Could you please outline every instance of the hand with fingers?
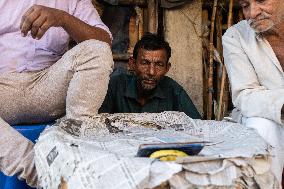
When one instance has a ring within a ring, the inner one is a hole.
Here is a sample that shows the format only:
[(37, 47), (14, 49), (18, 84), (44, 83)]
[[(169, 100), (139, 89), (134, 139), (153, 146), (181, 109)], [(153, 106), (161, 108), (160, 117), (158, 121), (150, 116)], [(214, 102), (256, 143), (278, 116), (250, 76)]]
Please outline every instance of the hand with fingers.
[(35, 39), (41, 39), (42, 37), (45, 33), (50, 27), (62, 27), (64, 23), (63, 18), (65, 14), (65, 12), (61, 10), (47, 7), (39, 5), (35, 5), (30, 8), (27, 11), (22, 17), (20, 26), (21, 32), (24, 37), (28, 35), (29, 30), (31, 32), (31, 36)]

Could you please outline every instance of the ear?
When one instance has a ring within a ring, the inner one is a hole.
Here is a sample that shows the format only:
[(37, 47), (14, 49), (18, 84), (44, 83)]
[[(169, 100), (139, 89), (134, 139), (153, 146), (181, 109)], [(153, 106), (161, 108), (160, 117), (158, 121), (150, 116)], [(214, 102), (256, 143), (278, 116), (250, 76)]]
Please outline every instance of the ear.
[(170, 70), (171, 66), (171, 63), (169, 62), (168, 61), (167, 66), (166, 73)]
[(130, 71), (134, 71), (135, 69), (135, 61), (133, 57), (130, 57), (128, 61), (128, 70)]

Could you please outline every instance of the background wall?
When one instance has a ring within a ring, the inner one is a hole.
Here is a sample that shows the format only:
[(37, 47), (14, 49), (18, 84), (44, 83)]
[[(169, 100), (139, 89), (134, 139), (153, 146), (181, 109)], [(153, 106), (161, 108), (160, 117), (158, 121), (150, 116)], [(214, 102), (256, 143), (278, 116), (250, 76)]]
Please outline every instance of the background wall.
[(202, 49), (202, 44), (200, 36), (201, 35), (202, 15), (202, 5), (201, 0), (197, 0), (184, 6), (177, 9), (166, 9), (165, 12), (164, 26), (165, 30), (165, 38), (170, 44), (172, 48), (172, 58), (170, 59), (172, 66), (168, 75), (174, 79), (180, 84), (182, 85), (189, 95), (201, 114), (203, 114), (203, 92)]

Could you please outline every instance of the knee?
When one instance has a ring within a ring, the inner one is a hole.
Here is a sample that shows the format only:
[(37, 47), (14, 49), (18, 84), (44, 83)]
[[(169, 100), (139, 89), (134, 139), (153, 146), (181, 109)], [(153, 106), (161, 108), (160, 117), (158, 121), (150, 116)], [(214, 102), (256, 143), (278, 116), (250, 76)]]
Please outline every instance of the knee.
[(87, 40), (80, 43), (72, 49), (71, 48), (71, 52), (75, 57), (75, 70), (79, 67), (84, 67), (81, 69), (94, 68), (104, 70), (108, 72), (111, 72), (113, 68), (113, 61), (112, 52), (110, 46), (105, 42), (100, 41), (92, 39), (91, 40)]
[(90, 52), (93, 53), (97, 56), (112, 56), (111, 48), (108, 43), (93, 39), (92, 39), (81, 42), (76, 46), (81, 49), (79, 50), (88, 53)]

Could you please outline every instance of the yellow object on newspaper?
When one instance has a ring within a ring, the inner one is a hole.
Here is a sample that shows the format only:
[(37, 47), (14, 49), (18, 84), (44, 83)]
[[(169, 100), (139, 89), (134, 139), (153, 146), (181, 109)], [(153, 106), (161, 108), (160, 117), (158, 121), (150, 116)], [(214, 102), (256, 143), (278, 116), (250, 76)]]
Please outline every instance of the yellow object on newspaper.
[(177, 157), (185, 157), (189, 155), (184, 152), (179, 150), (160, 150), (153, 152), (150, 156), (150, 158), (156, 158), (162, 161), (175, 161)]

